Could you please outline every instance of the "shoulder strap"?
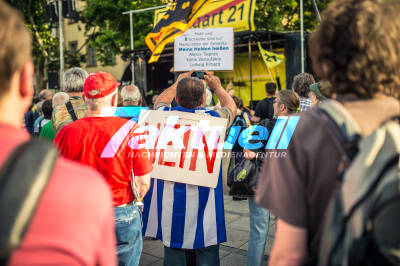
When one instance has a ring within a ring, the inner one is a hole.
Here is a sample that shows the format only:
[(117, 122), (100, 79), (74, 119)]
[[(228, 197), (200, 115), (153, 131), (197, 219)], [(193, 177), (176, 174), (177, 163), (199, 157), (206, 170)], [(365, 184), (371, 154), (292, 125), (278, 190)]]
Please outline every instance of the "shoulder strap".
[(343, 135), (348, 141), (352, 141), (358, 139), (360, 135), (361, 129), (357, 123), (343, 105), (337, 101), (333, 100), (328, 100), (321, 103), (319, 107), (321, 109), (328, 114), (338, 127)]
[(322, 126), (325, 127), (327, 132), (335, 143), (345, 158), (341, 158), (345, 162), (344, 169), (349, 164), (358, 152), (358, 144), (361, 137), (361, 130), (359, 126), (348, 111), (344, 107), (343, 105), (336, 101), (332, 100), (328, 100), (321, 103), (318, 108), (315, 109), (315, 112), (310, 112), (317, 120), (321, 122)]
[(67, 110), (71, 117), (73, 121), (76, 121), (78, 119), (76, 115), (71, 102), (69, 100), (66, 104), (65, 102), (65, 105), (67, 109)]
[(6, 161), (0, 169), (0, 212), (2, 217), (0, 220), (0, 264), (5, 266), (13, 250), (18, 247), (24, 236), (42, 193), (46, 186), (53, 169), (58, 154), (56, 149), (49, 142), (38, 139), (33, 139), (20, 145), (11, 153)]
[(42, 129), (42, 124), (43, 118), (39, 123), (39, 130), (38, 134), (40, 135), (40, 133)]

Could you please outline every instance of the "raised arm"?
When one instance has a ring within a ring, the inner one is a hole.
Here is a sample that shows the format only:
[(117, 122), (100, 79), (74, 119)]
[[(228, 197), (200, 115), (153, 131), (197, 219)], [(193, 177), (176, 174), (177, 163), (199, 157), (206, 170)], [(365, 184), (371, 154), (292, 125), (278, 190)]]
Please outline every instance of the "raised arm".
[(213, 90), (217, 96), (221, 105), (221, 107), (225, 107), (231, 110), (233, 117), (237, 116), (236, 115), (236, 105), (233, 99), (229, 94), (222, 86), (219, 78), (211, 74), (210, 72), (206, 71), (207, 76), (206, 74), (204, 77), (209, 87), (209, 88)]
[(190, 77), (193, 72), (193, 70), (191, 70), (191, 71), (180, 74), (177, 79), (175, 83), (161, 93), (157, 98), (154, 104), (154, 106), (157, 106), (157, 104), (162, 103), (164, 103), (170, 105), (175, 97), (176, 95), (176, 89), (179, 82), (181, 80), (184, 78)]

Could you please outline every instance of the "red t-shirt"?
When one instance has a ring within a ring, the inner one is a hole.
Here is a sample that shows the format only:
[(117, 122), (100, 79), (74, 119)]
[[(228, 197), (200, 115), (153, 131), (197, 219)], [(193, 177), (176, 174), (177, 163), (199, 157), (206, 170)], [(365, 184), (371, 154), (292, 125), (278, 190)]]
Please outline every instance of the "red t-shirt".
[(144, 175), (150, 173), (153, 169), (146, 149), (131, 149), (128, 144), (129, 141), (134, 134), (134, 130), (137, 126), (135, 122), (123, 118), (115, 117), (85, 117), (63, 127), (59, 133), (55, 137), (54, 142), (59, 149), (60, 153), (68, 158), (85, 164), (91, 166), (101, 172), (111, 187), (113, 198), (114, 206), (129, 203), (134, 199), (131, 186), (131, 170), (137, 176)]
[[(65, 159), (60, 156), (57, 160), (53, 172), (38, 204), (37, 208), (20, 247), (14, 251), (8, 265), (117, 265), (113, 211), (110, 190), (104, 179), (95, 171), (83, 165)], [(19, 144), (29, 139), (29, 135), (21, 130), (4, 124), (0, 124), (0, 166), (4, 163), (11, 151)]]

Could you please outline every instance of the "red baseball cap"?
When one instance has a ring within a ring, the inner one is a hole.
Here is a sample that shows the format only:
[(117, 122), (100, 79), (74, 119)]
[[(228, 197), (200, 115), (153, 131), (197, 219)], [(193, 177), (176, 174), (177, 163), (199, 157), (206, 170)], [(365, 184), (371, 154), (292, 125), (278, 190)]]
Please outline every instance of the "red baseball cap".
[(84, 89), (83, 87), (85, 97), (90, 98), (101, 98), (109, 95), (113, 93), (115, 90), (120, 84), (121, 83), (116, 82), (113, 76), (109, 73), (101, 71), (97, 72), (88, 76), (84, 83)]

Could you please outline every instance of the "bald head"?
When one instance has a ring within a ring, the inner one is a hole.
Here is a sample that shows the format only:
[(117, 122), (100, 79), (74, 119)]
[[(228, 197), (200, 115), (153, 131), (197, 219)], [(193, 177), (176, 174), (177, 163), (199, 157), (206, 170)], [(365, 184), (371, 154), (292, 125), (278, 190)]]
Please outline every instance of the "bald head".
[(52, 99), (53, 94), (50, 90), (46, 89), (42, 90), (41, 90), (39, 94), (39, 98), (42, 102), (43, 101), (47, 100)]
[(57, 92), (53, 97), (53, 99), (52, 104), (54, 109), (57, 106), (62, 105), (69, 101), (69, 95), (67, 93), (63, 92)]
[(124, 86), (121, 91), (121, 95), (123, 103), (124, 106), (129, 105), (141, 105), (142, 98), (139, 89), (134, 85), (127, 85), (129, 86)]

